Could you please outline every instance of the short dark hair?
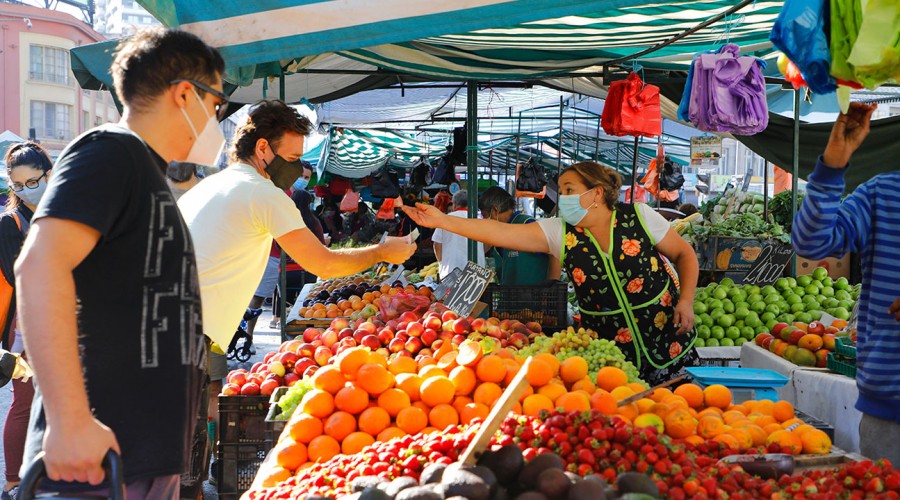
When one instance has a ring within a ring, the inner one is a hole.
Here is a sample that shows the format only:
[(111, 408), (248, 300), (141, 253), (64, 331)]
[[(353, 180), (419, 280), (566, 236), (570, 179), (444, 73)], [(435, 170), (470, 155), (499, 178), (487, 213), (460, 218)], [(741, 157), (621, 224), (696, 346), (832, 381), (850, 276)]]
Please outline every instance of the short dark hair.
[(312, 129), (311, 121), (296, 110), (279, 100), (262, 100), (253, 105), (245, 121), (235, 132), (233, 145), (230, 154), (233, 161), (247, 160), (252, 157), (258, 139), (266, 139), (275, 147), (286, 132), (292, 132), (302, 136), (308, 136)]
[[(115, 58), (110, 69), (113, 79), (116, 95), (123, 104), (141, 110), (170, 87), (173, 80), (181, 79), (196, 80), (211, 86), (219, 82), (225, 70), (224, 60), (216, 49), (208, 45), (195, 35), (177, 29), (158, 27), (148, 27), (137, 31), (134, 35), (121, 41), (116, 50)], [(198, 94), (203, 97), (205, 92), (198, 88)]]
[[(3, 159), (6, 165), (7, 175), (9, 175), (16, 167), (27, 166), (40, 170), (45, 173), (52, 169), (52, 162), (49, 155), (45, 149), (37, 143), (30, 141), (26, 141), (11, 145), (7, 150)], [(21, 203), (21, 199), (10, 188), (6, 204), (6, 210), (13, 210)]]
[(505, 190), (496, 186), (494, 186), (487, 189), (479, 198), (478, 208), (483, 213), (489, 212), (494, 209), (501, 213), (515, 209), (515, 198)]

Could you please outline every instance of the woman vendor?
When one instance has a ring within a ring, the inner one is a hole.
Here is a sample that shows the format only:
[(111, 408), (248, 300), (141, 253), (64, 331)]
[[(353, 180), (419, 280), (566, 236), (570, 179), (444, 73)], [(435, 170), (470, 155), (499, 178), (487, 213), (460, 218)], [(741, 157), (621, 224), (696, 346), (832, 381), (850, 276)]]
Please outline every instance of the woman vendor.
[[(448, 217), (432, 206), (424, 205), (402, 208), (421, 226), (441, 228), (489, 244), (519, 251), (548, 253), (559, 260), (575, 285), (584, 327), (597, 331), (600, 336), (615, 341), (626, 357), (636, 365), (643, 380), (653, 385), (666, 381), (683, 367), (699, 364), (693, 345), (695, 341), (693, 303), (698, 274), (698, 261), (691, 246), (671, 229), (664, 218), (645, 205), (617, 203), (622, 178), (615, 171), (594, 162), (581, 162), (566, 168), (560, 176), (559, 218), (540, 219), (537, 224), (503, 224), (497, 221)], [(680, 281), (680, 286), (663, 256), (674, 264)]]

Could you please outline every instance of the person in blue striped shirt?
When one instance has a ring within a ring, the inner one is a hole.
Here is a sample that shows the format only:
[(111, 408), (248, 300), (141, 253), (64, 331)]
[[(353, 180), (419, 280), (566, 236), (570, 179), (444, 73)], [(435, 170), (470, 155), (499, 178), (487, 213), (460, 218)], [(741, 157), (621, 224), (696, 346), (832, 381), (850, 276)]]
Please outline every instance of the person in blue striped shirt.
[(860, 254), (863, 274), (859, 308), (857, 347), (857, 385), (860, 393), (855, 407), (863, 413), (860, 427), (860, 452), (871, 459), (886, 458), (896, 464), (900, 463), (900, 302), (897, 284), (900, 280), (900, 261), (897, 256), (897, 249), (900, 244), (900, 172), (892, 172), (876, 176), (858, 187), (842, 201), (845, 187), (844, 176), (852, 155), (868, 135), (875, 106), (851, 102), (848, 112), (840, 115), (834, 125), (826, 148), (808, 179), (807, 195), (795, 219), (792, 232), (793, 245), (798, 255), (814, 260), (830, 257), (839, 257), (853, 251)]

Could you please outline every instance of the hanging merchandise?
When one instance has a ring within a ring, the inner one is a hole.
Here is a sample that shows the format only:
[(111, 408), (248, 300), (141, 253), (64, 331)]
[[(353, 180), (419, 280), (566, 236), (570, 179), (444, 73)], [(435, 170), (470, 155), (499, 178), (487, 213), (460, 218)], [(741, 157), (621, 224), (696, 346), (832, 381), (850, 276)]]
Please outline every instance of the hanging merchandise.
[(660, 186), (662, 190), (678, 192), (683, 187), (685, 180), (681, 166), (673, 162), (670, 157), (666, 156), (665, 159), (662, 171), (660, 174)]
[(453, 141), (449, 153), (449, 160), (452, 165), (464, 165), (467, 161), (467, 155), (466, 151), (467, 145), (467, 130), (466, 126), (453, 128)]
[(395, 208), (401, 206), (402, 206), (402, 201), (399, 197), (397, 198), (385, 198), (381, 206), (376, 214), (376, 218), (380, 219), (389, 220), (393, 220), (395, 217)]
[(641, 185), (637, 185), (635, 191), (636, 195), (633, 201), (631, 198), (632, 187), (628, 187), (625, 192), (625, 203), (647, 203), (647, 192), (645, 188)]
[(449, 153), (440, 158), (440, 159), (434, 173), (432, 181), (434, 184), (445, 185), (450, 185), (456, 182), (455, 168), (449, 158)]
[(895, 0), (831, 0), (832, 12), (832, 50), (834, 54), (831, 70), (836, 77), (854, 81), (869, 89), (874, 89), (887, 82), (900, 82), (900, 4)]
[(444, 213), (448, 213), (452, 200), (451, 196), (446, 190), (442, 189), (434, 198), (434, 206)]
[(533, 158), (529, 158), (526, 162), (517, 164), (516, 169), (516, 183), (515, 196), (542, 199), (546, 196), (546, 186), (547, 182), (541, 167), (536, 165)]
[(383, 168), (375, 173), (371, 177), (371, 193), (373, 197), (380, 198), (395, 198), (399, 196), (401, 192), (398, 174), (393, 170), (387, 168)]
[(694, 65), (694, 75), (690, 98), (689, 116), (691, 121), (699, 130), (713, 132), (727, 132), (742, 135), (751, 135), (764, 131), (768, 124), (768, 113), (765, 81), (762, 72), (765, 63), (755, 57), (739, 55), (740, 48), (734, 44), (726, 44), (716, 54), (706, 53), (697, 56)]
[(410, 178), (410, 184), (415, 190), (419, 190), (430, 184), (432, 181), (434, 170), (425, 158), (421, 158), (414, 166)]
[(349, 188), (341, 201), (339, 209), (343, 212), (356, 212), (361, 198), (361, 195)]
[(632, 72), (626, 80), (610, 83), (601, 118), (601, 124), (603, 129), (607, 134), (615, 136), (622, 136), (626, 135), (652, 137), (660, 135), (662, 131), (662, 120), (660, 102), (659, 88), (653, 85), (645, 84), (637, 74)]
[(684, 89), (682, 93), (682, 97), (677, 110), (677, 118), (684, 122), (690, 122), (689, 113), (689, 108), (691, 95), (691, 91), (693, 84), (694, 67), (696, 60), (696, 56), (692, 61), (688, 73)]
[(646, 173), (640, 181), (645, 191), (655, 197), (659, 197), (659, 175), (657, 167), (657, 161), (655, 158), (651, 160)]
[[(836, 88), (836, 83), (831, 74), (831, 58), (825, 28), (825, 22), (828, 16), (828, 0), (785, 0), (783, 7), (773, 26), (770, 36), (773, 45), (784, 53), (789, 61), (794, 63), (811, 90), (819, 95), (833, 92)], [(779, 67), (785, 76), (789, 75), (780, 62)]]

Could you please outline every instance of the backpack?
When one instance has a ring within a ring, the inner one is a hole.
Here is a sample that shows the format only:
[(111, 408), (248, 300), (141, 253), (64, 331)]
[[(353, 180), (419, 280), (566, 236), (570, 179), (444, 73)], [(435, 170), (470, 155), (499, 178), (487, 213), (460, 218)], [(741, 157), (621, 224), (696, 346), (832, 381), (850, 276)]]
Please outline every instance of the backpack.
[[(10, 333), (12, 321), (15, 311), (10, 309), (14, 300), (15, 290), (13, 286), (4, 279), (0, 279), (0, 325), (3, 325), (2, 340), (2, 345), (7, 348), (10, 348), (12, 343)], [(16, 211), (8, 212), (13, 218), (20, 232), (26, 236), (30, 225), (30, 221), (22, 221)]]

